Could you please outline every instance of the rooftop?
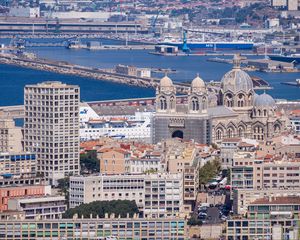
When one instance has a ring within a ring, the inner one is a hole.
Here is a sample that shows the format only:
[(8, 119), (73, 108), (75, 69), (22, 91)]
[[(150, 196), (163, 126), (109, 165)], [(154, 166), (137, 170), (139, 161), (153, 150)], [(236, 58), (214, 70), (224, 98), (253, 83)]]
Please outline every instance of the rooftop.
[(299, 204), (300, 206), (300, 197), (296, 196), (287, 196), (283, 197), (270, 197), (262, 198), (258, 199), (251, 203), (251, 205), (258, 205), (267, 204), (274, 205), (283, 204), (287, 205), (294, 204)]

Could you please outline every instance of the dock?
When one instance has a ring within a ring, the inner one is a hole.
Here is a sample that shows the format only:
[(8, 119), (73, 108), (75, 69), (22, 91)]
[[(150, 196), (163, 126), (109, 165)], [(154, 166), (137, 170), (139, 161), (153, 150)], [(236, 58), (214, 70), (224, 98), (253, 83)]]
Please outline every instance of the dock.
[(296, 81), (294, 82), (281, 82), (281, 84), (293, 86), (300, 87), (300, 79), (296, 79)]
[[(69, 49), (77, 49), (96, 50), (150, 50), (154, 49), (154, 45), (149, 45), (151, 44), (145, 45), (136, 44), (134, 45), (102, 45), (95, 47), (89, 47), (85, 44), (82, 44), (82, 45), (72, 48)], [(35, 43), (31, 42), (26, 42), (25, 47), (67, 47), (67, 45), (65, 41), (63, 42), (38, 42)]]

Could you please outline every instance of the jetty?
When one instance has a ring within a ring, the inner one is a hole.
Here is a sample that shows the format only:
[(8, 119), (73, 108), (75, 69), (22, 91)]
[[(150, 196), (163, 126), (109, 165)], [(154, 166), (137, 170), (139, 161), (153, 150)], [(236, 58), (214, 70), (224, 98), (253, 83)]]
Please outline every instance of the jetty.
[[(2, 53), (0, 56), (0, 64), (7, 64), (45, 71), (53, 72), (61, 74), (81, 76), (100, 80), (114, 82), (124, 84), (150, 88), (155, 88), (159, 85), (160, 79), (156, 78), (150, 78), (134, 76), (126, 75), (117, 73), (110, 71), (97, 68), (82, 66), (63, 61), (53, 61), (51, 60), (33, 57), (27, 57), (23, 55), (18, 56), (20, 55)], [(187, 94), (189, 90), (189, 86), (183, 83), (174, 82), (174, 86), (176, 87), (178, 93)]]
[(293, 86), (300, 87), (300, 79), (296, 79), (296, 81), (294, 82), (281, 82), (281, 84)]

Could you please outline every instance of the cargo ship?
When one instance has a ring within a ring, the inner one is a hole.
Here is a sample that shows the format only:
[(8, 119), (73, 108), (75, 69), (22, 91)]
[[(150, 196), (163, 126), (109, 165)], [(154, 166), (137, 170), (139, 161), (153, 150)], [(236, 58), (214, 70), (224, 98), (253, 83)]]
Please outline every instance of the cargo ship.
[(295, 64), (300, 64), (300, 54), (292, 54), (290, 55), (269, 55), (268, 57), (272, 60), (276, 61), (287, 62), (291, 63), (293, 62)]
[(185, 38), (182, 42), (171, 39), (167, 39), (157, 44), (160, 45), (175, 46), (179, 49), (184, 51), (184, 50), (188, 49), (191, 51), (199, 51), (203, 50), (214, 51), (235, 50), (252, 50), (254, 46), (254, 42), (236, 41), (229, 42), (221, 41), (217, 41), (215, 42), (211, 41), (207, 42), (195, 41), (186, 41)]

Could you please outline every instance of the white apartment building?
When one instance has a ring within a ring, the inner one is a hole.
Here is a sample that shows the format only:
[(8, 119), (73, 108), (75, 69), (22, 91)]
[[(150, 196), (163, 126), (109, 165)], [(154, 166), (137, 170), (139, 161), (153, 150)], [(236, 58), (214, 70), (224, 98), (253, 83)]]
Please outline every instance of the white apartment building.
[(65, 196), (43, 196), (41, 197), (30, 197), (16, 198), (8, 199), (8, 210), (22, 211), (25, 215), (25, 219), (35, 219), (37, 216), (41, 219), (57, 219), (61, 218), (63, 213), (68, 209), (65, 203)]
[(16, 127), (15, 124), (14, 120), (9, 118), (4, 118), (0, 119), (0, 152), (19, 152), (23, 150), (22, 145), (22, 137), (23, 139), (22, 131), (21, 127)]
[(144, 205), (144, 175), (98, 175), (94, 176), (78, 176), (70, 177), (70, 192), (69, 205), (71, 209), (84, 203), (89, 203), (95, 201), (124, 200), (134, 200), (139, 208), (142, 209)]
[(70, 177), (70, 196), (69, 200), (70, 208), (73, 208), (81, 204), (95, 201), (122, 200), (134, 200), (142, 213), (146, 216), (156, 217), (171, 216), (175, 216), (181, 212), (183, 204), (183, 183), (182, 174), (178, 173), (179, 174), (156, 174), (124, 175), (100, 175), (83, 177), (85, 176), (76, 176)]
[(126, 169), (128, 169), (131, 174), (141, 174), (147, 172), (160, 172), (162, 169), (161, 163), (161, 159), (159, 158), (130, 158), (126, 163)]
[(63, 178), (66, 176), (79, 174), (79, 105), (80, 91), (78, 86), (64, 84), (60, 82), (45, 82), (34, 85), (26, 85), (24, 95), (25, 114), (24, 123), (24, 146), (26, 150), (37, 154), (37, 172), (41, 173), (55, 185), (57, 179)]
[(173, 174), (153, 174), (145, 176), (145, 189), (144, 202), (145, 200), (144, 213), (145, 217), (151, 217), (155, 218), (176, 216), (183, 212), (183, 180), (182, 173), (177, 173)]

